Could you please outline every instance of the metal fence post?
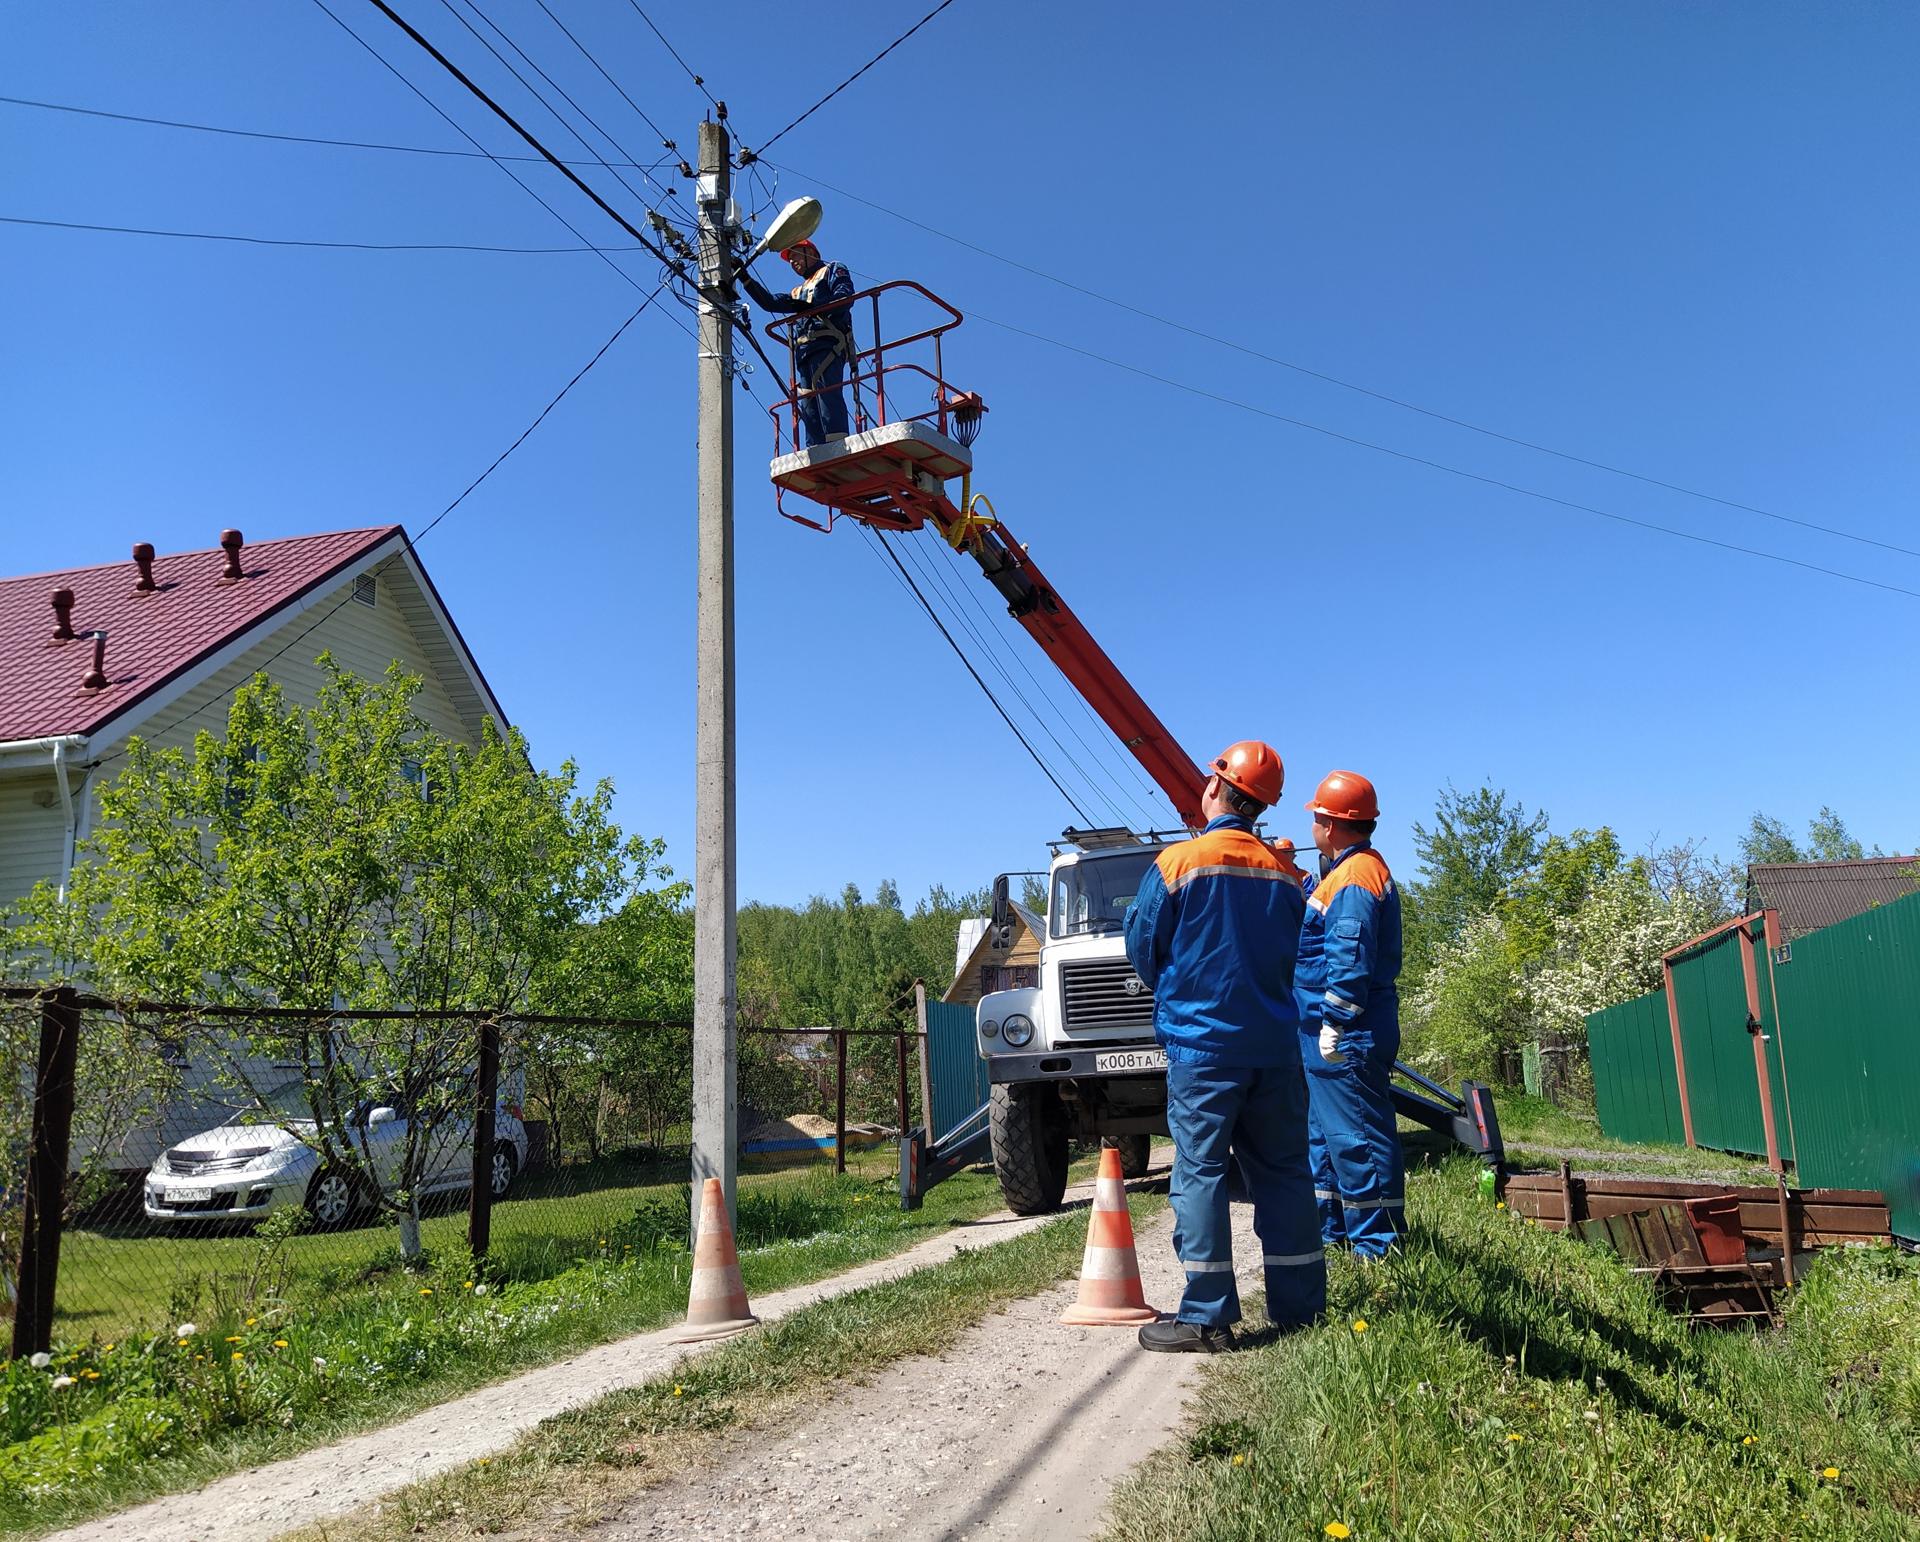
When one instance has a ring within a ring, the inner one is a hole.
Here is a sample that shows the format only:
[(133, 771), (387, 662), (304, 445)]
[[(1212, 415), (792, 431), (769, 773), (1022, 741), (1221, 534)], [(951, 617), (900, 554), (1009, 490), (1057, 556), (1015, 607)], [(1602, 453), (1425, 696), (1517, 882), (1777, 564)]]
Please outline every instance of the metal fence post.
[(484, 1258), (490, 1247), (493, 1166), (496, 1135), (500, 1033), (498, 1022), (489, 1018), (477, 1026), (477, 1061), (468, 1239), (471, 1253), (476, 1258)]
[[(916, 1022), (920, 1088), (922, 1107), (921, 1127), (925, 1130), (929, 1144), (934, 1138), (932, 1092), (930, 1058), (931, 1048), (928, 1030), (927, 995), (924, 981), (915, 980)], [(903, 1125), (902, 1135), (907, 1133)]]
[(897, 1128), (902, 1135), (908, 1131), (910, 1111), (907, 1038), (903, 1029), (896, 1034), (897, 1106), (898, 1113)]
[(62, 986), (43, 999), (27, 1175), (12, 1347), (15, 1359), (50, 1350), (74, 1103), (80, 1015), (74, 988)]
[(844, 1173), (846, 1169), (846, 1149), (847, 1067), (848, 1055), (847, 1030), (835, 1028), (836, 1060), (835, 1166), (836, 1173)]

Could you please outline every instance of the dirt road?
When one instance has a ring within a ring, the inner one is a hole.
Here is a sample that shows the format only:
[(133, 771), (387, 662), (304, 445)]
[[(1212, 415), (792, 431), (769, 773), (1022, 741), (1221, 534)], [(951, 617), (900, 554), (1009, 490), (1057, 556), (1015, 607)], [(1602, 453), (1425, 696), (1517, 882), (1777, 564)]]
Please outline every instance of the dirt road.
[[(850, 1542), (907, 1535), (924, 1542), (963, 1539), (1068, 1541), (1097, 1535), (1114, 1483), (1176, 1434), (1202, 1358), (1148, 1355), (1138, 1349), (1132, 1329), (1065, 1328), (1057, 1318), (1076, 1290), (1072, 1283), (1022, 1302), (975, 1327), (945, 1355), (901, 1362), (866, 1386), (852, 1387), (784, 1431), (757, 1430), (728, 1442), (709, 1472), (650, 1490), (593, 1529), (603, 1542), (779, 1536), (799, 1542)], [(1171, 1217), (1163, 1215), (1140, 1232), (1138, 1248), (1148, 1303), (1167, 1311), (1176, 1306), (1182, 1278), (1170, 1247)], [(1243, 1290), (1259, 1281), (1259, 1254), (1247, 1207), (1234, 1206), (1234, 1232)], [(562, 1534), (557, 1524), (521, 1533), (525, 1541)]]

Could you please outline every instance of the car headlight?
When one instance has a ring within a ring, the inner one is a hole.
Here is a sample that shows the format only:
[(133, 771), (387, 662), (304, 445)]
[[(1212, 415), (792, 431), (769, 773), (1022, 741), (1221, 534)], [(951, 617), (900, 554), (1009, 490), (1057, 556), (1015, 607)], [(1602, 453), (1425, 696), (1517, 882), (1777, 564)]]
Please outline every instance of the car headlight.
[(996, 1020), (986, 1019), (980, 1025), (980, 1033), (983, 1038), (992, 1039), (998, 1035), (1000, 1026)]
[(1016, 1047), (1024, 1046), (1032, 1040), (1034, 1033), (1033, 1022), (1024, 1014), (1011, 1014), (1002, 1023), (1002, 1032), (1005, 1042)]

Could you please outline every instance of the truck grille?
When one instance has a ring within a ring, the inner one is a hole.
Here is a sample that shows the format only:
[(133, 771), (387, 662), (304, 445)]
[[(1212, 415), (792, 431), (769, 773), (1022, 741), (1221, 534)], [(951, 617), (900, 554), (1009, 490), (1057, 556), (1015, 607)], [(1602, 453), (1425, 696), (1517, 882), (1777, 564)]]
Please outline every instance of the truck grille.
[(1066, 1031), (1123, 1030), (1152, 1033), (1154, 998), (1124, 958), (1071, 963), (1062, 965), (1063, 1017)]

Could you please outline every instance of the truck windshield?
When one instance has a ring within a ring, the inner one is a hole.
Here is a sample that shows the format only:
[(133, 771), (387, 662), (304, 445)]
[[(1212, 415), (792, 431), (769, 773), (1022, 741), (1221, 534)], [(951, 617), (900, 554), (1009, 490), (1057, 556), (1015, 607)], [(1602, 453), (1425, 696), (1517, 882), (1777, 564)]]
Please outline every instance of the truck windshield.
[(1056, 937), (1119, 931), (1145, 871), (1158, 855), (1157, 849), (1143, 848), (1106, 855), (1090, 856), (1055, 873), (1048, 913), (1050, 936)]

